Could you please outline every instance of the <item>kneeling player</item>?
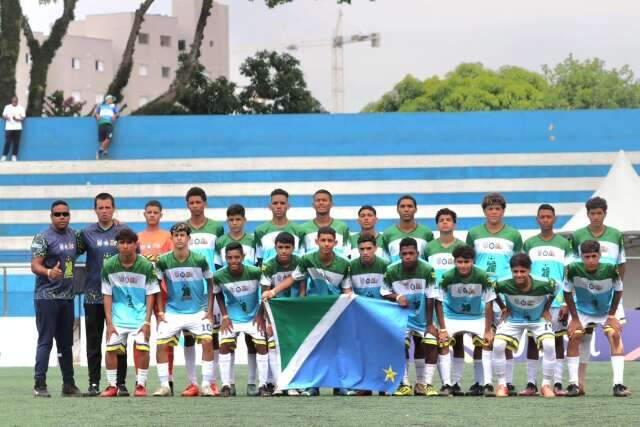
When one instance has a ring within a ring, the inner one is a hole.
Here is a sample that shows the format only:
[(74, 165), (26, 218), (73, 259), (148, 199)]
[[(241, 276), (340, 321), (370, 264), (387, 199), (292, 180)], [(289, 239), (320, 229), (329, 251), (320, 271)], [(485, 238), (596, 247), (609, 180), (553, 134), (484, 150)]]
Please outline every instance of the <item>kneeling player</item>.
[(493, 355), (494, 367), (498, 383), (496, 391), (496, 397), (506, 397), (510, 395), (507, 388), (505, 348), (509, 347), (513, 351), (517, 351), (519, 344), (519, 339), (524, 331), (528, 331), (536, 340), (537, 345), (543, 349), (543, 383), (540, 394), (545, 397), (556, 397), (552, 387), (555, 363), (555, 335), (550, 324), (551, 318), (549, 308), (555, 293), (555, 281), (534, 279), (530, 274), (532, 261), (529, 255), (521, 253), (513, 256), (510, 261), (512, 279), (497, 282), (496, 293), (504, 295), (508, 312), (497, 329), (493, 346)]
[[(579, 364), (589, 362), (591, 334), (598, 325), (602, 327), (609, 340), (613, 373), (613, 395), (617, 397), (625, 397), (631, 394), (623, 383), (624, 365), (624, 352), (621, 334), (624, 321), (624, 312), (620, 303), (623, 291), (623, 285), (616, 267), (611, 264), (600, 263), (600, 244), (594, 240), (588, 240), (579, 245), (582, 261), (570, 264), (567, 271), (564, 290), (564, 296), (571, 315), (568, 329), (569, 343), (567, 354), (567, 362), (569, 374), (569, 385), (566, 396), (574, 397), (580, 394), (578, 384)], [(575, 289), (575, 303), (572, 294)]]
[(101, 393), (101, 397), (117, 397), (117, 355), (125, 353), (128, 336), (132, 333), (135, 337), (137, 375), (137, 383), (134, 395), (138, 397), (147, 396), (146, 385), (149, 362), (149, 352), (150, 320), (156, 296), (160, 291), (152, 263), (142, 256), (136, 254), (138, 237), (132, 230), (125, 228), (116, 235), (118, 254), (105, 261), (101, 275), (106, 324), (107, 350), (105, 356), (105, 364), (109, 386)]

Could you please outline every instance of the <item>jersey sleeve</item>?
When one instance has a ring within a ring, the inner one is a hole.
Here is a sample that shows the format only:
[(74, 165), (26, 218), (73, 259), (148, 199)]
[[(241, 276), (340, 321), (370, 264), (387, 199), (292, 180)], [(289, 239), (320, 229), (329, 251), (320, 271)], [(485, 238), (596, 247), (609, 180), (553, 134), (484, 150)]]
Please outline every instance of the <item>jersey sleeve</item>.
[(262, 244), (261, 238), (261, 234), (257, 229), (254, 233), (254, 237), (255, 251), (256, 260), (259, 260), (263, 258), (264, 254), (264, 250)]
[(555, 280), (551, 279), (550, 278), (546, 284), (546, 287), (547, 291), (552, 297), (555, 296), (556, 290), (558, 285)]
[(80, 255), (86, 252), (87, 244), (84, 230), (76, 232), (76, 251), (77, 255)]
[(146, 277), (146, 295), (152, 295), (160, 292), (160, 288), (157, 277), (156, 277), (153, 264), (149, 263), (150, 264), (147, 268)]
[(308, 274), (307, 269), (306, 262), (304, 258), (303, 257), (300, 261), (300, 262), (294, 271), (293, 271), (291, 276), (292, 276), (295, 281), (306, 280)]
[(483, 292), (484, 302), (487, 303), (492, 301), (496, 299), (495, 282), (487, 275), (483, 273)]
[(199, 262), (199, 266), (202, 270), (203, 276), (205, 279), (209, 279), (213, 278), (213, 273), (207, 261), (204, 257), (202, 257)]
[(47, 254), (48, 247), (46, 239), (43, 234), (39, 233), (34, 236), (31, 246), (31, 250), (32, 258), (44, 258)]
[(565, 254), (564, 263), (565, 267), (569, 265), (573, 261), (574, 257), (573, 247), (572, 246), (572, 242), (570, 239), (566, 239), (564, 250), (565, 250)]
[(105, 295), (112, 295), (112, 286), (108, 276), (108, 270), (103, 268), (101, 272), (101, 286), (102, 294)]
[(465, 241), (466, 241), (466, 244), (472, 247), (474, 247), (474, 239), (472, 231), (470, 230), (467, 234)]
[(516, 235), (514, 243), (514, 253), (519, 253), (523, 251), (523, 245), (522, 236), (520, 232), (516, 230)]
[(352, 249), (351, 240), (351, 236), (350, 231), (348, 227), (345, 227), (345, 229), (343, 233), (343, 253), (345, 257), (349, 257), (351, 253), (351, 247)]
[(222, 244), (221, 239), (217, 238), (215, 243), (214, 254), (214, 264), (217, 266), (221, 266), (223, 265), (222, 254), (221, 255), (222, 248)]
[(159, 258), (155, 264), (155, 269), (154, 267), (155, 274), (158, 280), (161, 281), (164, 279), (164, 272), (166, 269), (166, 265), (163, 258)]
[(353, 286), (351, 286), (350, 273), (350, 266), (351, 265), (347, 264), (343, 275), (343, 278), (340, 285), (342, 289), (349, 289)]
[(620, 238), (618, 243), (620, 250), (619, 249), (618, 260), (618, 265), (627, 263), (626, 262), (626, 255), (624, 245), (624, 237), (621, 232)]
[(219, 294), (221, 291), (222, 293), (222, 288), (217, 277), (215, 273), (214, 273), (212, 278), (213, 280), (212, 294)]
[(216, 228), (216, 236), (219, 237), (223, 236), (225, 234), (224, 232), (224, 228), (222, 224), (218, 224), (218, 226)]
[(426, 239), (427, 243), (430, 242), (434, 239), (434, 235), (432, 231), (433, 230), (428, 229), (426, 235)]
[(272, 278), (273, 276), (271, 270), (267, 264), (263, 264), (261, 270), (260, 285), (266, 287), (271, 288), (275, 286), (275, 285)]
[(380, 293), (383, 297), (394, 293), (392, 286), (392, 279), (389, 270), (387, 270), (384, 275), (384, 278), (383, 283), (380, 289)]
[(570, 265), (567, 268), (567, 272), (565, 276), (563, 287), (564, 292), (572, 293), (574, 291), (573, 276), (573, 267), (574, 266)]

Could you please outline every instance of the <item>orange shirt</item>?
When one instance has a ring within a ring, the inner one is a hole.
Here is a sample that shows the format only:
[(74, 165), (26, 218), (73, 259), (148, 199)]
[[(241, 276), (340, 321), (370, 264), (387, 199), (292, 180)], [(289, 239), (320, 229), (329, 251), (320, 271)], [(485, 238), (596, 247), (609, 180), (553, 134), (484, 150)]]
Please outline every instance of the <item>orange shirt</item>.
[(151, 256), (154, 258), (165, 253), (169, 252), (172, 248), (171, 234), (165, 230), (159, 229), (155, 231), (150, 231), (146, 230), (138, 233), (140, 250), (141, 255), (147, 257)]

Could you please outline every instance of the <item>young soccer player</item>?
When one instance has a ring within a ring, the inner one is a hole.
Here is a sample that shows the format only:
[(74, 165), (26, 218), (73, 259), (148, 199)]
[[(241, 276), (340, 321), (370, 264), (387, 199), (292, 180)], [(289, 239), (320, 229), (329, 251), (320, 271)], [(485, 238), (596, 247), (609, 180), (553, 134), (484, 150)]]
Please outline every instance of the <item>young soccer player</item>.
[[(158, 313), (159, 324), (157, 334), (157, 369), (161, 385), (153, 396), (170, 396), (167, 345), (176, 346), (181, 332), (189, 332), (202, 346), (202, 384), (200, 389), (196, 381), (188, 374), (190, 384), (181, 395), (185, 397), (215, 395), (212, 386), (215, 382), (214, 365), (214, 357), (212, 341), (213, 305), (214, 298), (213, 291), (212, 271), (205, 257), (189, 248), (191, 229), (186, 223), (176, 223), (170, 229), (174, 250), (160, 257), (156, 264), (157, 276), (165, 280), (167, 288), (167, 303), (165, 308), (160, 300), (160, 309)], [(221, 313), (226, 313), (222, 297), (216, 297)]]
[(117, 354), (124, 354), (129, 334), (135, 335), (135, 346), (138, 351), (135, 355), (137, 369), (137, 382), (134, 396), (139, 397), (147, 396), (146, 383), (148, 375), (149, 355), (150, 320), (155, 303), (155, 297), (160, 291), (153, 264), (144, 257), (136, 253), (138, 237), (131, 229), (122, 229), (115, 237), (118, 248), (118, 255), (111, 257), (105, 261), (101, 274), (102, 288), (106, 322), (106, 333), (107, 345), (105, 359), (106, 372), (109, 385), (101, 394), (102, 397), (114, 397), (118, 396), (117, 379)]
[[(555, 233), (553, 229), (556, 217), (554, 207), (548, 204), (541, 204), (537, 212), (537, 222), (540, 228), (540, 233), (527, 239), (524, 244), (524, 253), (528, 254), (532, 260), (531, 274), (535, 277), (540, 277), (553, 280), (559, 284), (564, 283), (565, 268), (571, 262), (572, 256), (571, 243), (560, 235)], [(567, 326), (568, 310), (564, 302), (562, 286), (557, 286), (556, 293), (551, 306), (552, 327), (555, 337), (556, 360), (554, 374), (554, 393), (558, 396), (564, 395), (562, 383), (564, 355), (564, 338)], [(539, 353), (535, 340), (529, 335), (527, 347), (527, 367), (528, 383), (526, 388), (518, 394), (521, 396), (534, 396), (538, 394), (536, 382)]]
[(280, 233), (285, 231), (291, 234), (294, 238), (294, 252), (301, 256), (302, 236), (299, 225), (287, 218), (287, 212), (289, 208), (289, 194), (284, 190), (279, 188), (273, 190), (270, 195), (270, 201), (269, 208), (272, 213), (272, 219), (258, 226), (255, 231), (256, 253), (256, 257), (259, 265), (266, 261), (270, 260), (276, 256), (275, 239)]
[(410, 396), (412, 391), (409, 381), (408, 369), (409, 359), (409, 350), (412, 338), (414, 343), (414, 361), (416, 373), (416, 382), (414, 393), (420, 395), (437, 396), (438, 393), (429, 382), (427, 376), (433, 376), (433, 371), (425, 373), (425, 357), (423, 341), (426, 329), (426, 291), (428, 286), (435, 282), (435, 274), (432, 268), (426, 261), (419, 259), (418, 250), (418, 242), (413, 237), (405, 237), (399, 242), (398, 247), (401, 261), (389, 265), (384, 277), (384, 284), (380, 291), (383, 298), (397, 303), (409, 309), (408, 322), (406, 337), (406, 354), (407, 364), (402, 381), (394, 396)]
[(623, 283), (615, 266), (609, 263), (601, 262), (601, 244), (594, 240), (583, 241), (580, 247), (581, 261), (570, 264), (567, 271), (564, 289), (564, 297), (571, 316), (568, 328), (569, 342), (567, 353), (569, 380), (566, 396), (573, 397), (580, 395), (579, 382), (579, 364), (588, 362), (589, 358), (591, 336), (584, 334), (586, 330), (601, 326), (608, 338), (611, 351), (611, 361), (613, 373), (613, 396), (624, 397), (632, 395), (623, 383), (624, 365), (624, 350), (621, 335), (624, 316), (620, 303), (623, 292)]
[(360, 254), (350, 262), (350, 272), (349, 281), (354, 293), (358, 295), (374, 298), (382, 298), (380, 291), (384, 281), (384, 275), (389, 264), (387, 260), (378, 256), (378, 249), (376, 235), (363, 232), (359, 234), (356, 245)]
[(429, 228), (416, 222), (415, 217), (417, 210), (417, 203), (414, 197), (409, 195), (402, 195), (397, 202), (397, 210), (399, 217), (399, 222), (389, 227), (383, 232), (384, 248), (392, 263), (400, 260), (400, 254), (399, 245), (402, 240), (407, 237), (413, 238), (417, 243), (417, 248), (419, 257), (424, 257), (424, 253), (428, 242), (433, 241), (433, 233)]
[[(493, 338), (493, 301), (495, 300), (494, 283), (482, 269), (473, 265), (476, 253), (472, 247), (463, 244), (456, 247), (452, 254), (456, 266), (445, 272), (438, 283), (428, 289), (427, 313), (435, 305), (439, 327), (437, 334), (440, 343), (444, 345), (445, 355), (449, 352), (449, 345), (454, 345), (454, 353), (451, 394), (458, 396), (464, 396), (460, 386), (464, 364), (464, 348), (462, 348), (462, 356), (457, 356), (455, 353), (457, 344), (463, 342), (464, 334), (471, 335), (475, 348), (480, 349), (481, 363), (481, 372), (475, 371), (475, 380), (482, 392), (474, 392), (474, 395), (494, 396), (495, 392), (491, 383), (492, 371), (492, 354), (489, 345)], [(437, 335), (431, 316), (427, 316), (427, 327), (431, 335)], [(450, 377), (445, 371), (444, 377)], [(444, 369), (452, 367), (448, 365)]]
[(351, 250), (350, 259), (353, 260), (359, 257), (360, 253), (358, 245), (358, 240), (361, 235), (366, 234), (370, 234), (375, 237), (376, 255), (381, 258), (388, 258), (384, 251), (384, 242), (382, 233), (378, 233), (375, 228), (378, 220), (376, 210), (373, 206), (367, 205), (363, 205), (358, 211), (358, 222), (360, 226), (360, 232), (351, 235)]
[(548, 310), (555, 295), (556, 283), (553, 279), (538, 280), (531, 276), (531, 259), (528, 254), (520, 253), (513, 256), (510, 261), (512, 278), (498, 282), (496, 286), (496, 292), (504, 295), (507, 308), (506, 318), (499, 325), (496, 332), (493, 345), (493, 355), (494, 367), (498, 385), (496, 389), (496, 397), (506, 397), (510, 394), (507, 386), (505, 348), (509, 345), (513, 351), (517, 350), (519, 343), (519, 339), (525, 331), (533, 335), (537, 344), (543, 348), (543, 381), (541, 391), (541, 395), (545, 397), (556, 397), (551, 385), (554, 377), (555, 353), (555, 335), (550, 325), (551, 316)]
[(246, 233), (244, 229), (247, 221), (245, 215), (245, 208), (239, 204), (232, 204), (227, 209), (227, 223), (230, 231), (217, 239), (216, 240), (215, 252), (216, 258), (216, 268), (219, 269), (226, 265), (225, 249), (228, 244), (232, 242), (239, 242), (243, 247), (243, 251), (245, 255), (244, 260), (245, 264), (255, 266), (257, 262), (256, 257), (256, 247), (254, 234)]
[(349, 256), (351, 249), (350, 231), (346, 223), (335, 219), (331, 217), (331, 209), (333, 205), (332, 193), (324, 189), (320, 189), (315, 192), (313, 196), (313, 207), (316, 213), (316, 217), (314, 219), (304, 223), (300, 227), (301, 233), (303, 237), (303, 242), (306, 253), (318, 250), (317, 238), (318, 230), (323, 227), (331, 227), (335, 232), (335, 242), (334, 250), (337, 254), (345, 258)]

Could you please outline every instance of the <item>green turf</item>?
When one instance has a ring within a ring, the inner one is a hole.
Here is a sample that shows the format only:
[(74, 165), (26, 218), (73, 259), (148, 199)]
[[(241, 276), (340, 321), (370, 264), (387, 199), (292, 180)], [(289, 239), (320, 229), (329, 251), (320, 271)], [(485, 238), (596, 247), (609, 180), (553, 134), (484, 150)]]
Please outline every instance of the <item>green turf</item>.
[[(274, 398), (252, 398), (241, 396), (233, 398), (119, 398), (113, 399), (91, 398), (63, 398), (59, 396), (61, 381), (58, 369), (50, 369), (49, 388), (53, 395), (52, 399), (34, 399), (31, 394), (32, 384), (32, 368), (0, 368), (0, 406), (2, 410), (0, 425), (154, 425), (209, 425), (214, 424), (235, 425), (381, 425), (515, 425), (519, 427), (526, 425), (637, 425), (640, 415), (640, 397), (612, 398), (611, 393), (611, 372), (609, 363), (592, 363), (589, 368), (588, 381), (588, 396), (581, 398), (566, 399), (520, 398), (499, 399), (463, 397), (459, 398), (389, 397), (330, 397), (330, 390), (322, 390), (323, 395), (315, 398), (290, 397)], [(632, 387), (640, 383), (640, 364), (630, 361), (626, 365), (625, 382)], [(516, 373), (517, 387), (524, 383), (525, 364), (518, 364)], [(86, 368), (76, 368), (77, 383), (84, 388), (86, 381)], [(184, 375), (183, 369), (176, 369), (177, 387), (182, 388)], [(244, 384), (246, 367), (238, 367), (238, 384)], [(149, 386), (151, 391), (159, 385), (153, 368)], [(464, 376), (470, 378), (472, 373), (468, 364)], [(244, 387), (238, 386), (238, 391), (244, 395)]]

